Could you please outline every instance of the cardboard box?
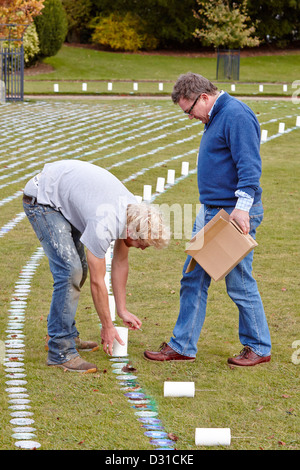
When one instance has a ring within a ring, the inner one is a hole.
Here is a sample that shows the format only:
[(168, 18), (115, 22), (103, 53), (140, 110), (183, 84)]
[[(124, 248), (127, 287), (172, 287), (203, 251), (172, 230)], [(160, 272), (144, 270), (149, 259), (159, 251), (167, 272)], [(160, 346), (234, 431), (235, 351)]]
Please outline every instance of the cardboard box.
[(249, 234), (245, 235), (237, 224), (229, 220), (229, 215), (225, 210), (221, 209), (211, 221), (204, 226), (191, 240), (185, 252), (193, 257), (187, 268), (186, 272), (192, 271), (197, 263), (201, 265), (204, 270), (209, 274), (214, 281), (218, 281), (222, 279), (258, 244)]

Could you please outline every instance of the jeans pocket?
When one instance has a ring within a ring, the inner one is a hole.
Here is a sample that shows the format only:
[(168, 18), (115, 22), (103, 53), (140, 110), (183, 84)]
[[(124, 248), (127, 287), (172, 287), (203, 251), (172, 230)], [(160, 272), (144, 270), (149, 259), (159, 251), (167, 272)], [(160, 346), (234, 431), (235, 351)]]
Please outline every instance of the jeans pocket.
[(263, 219), (263, 214), (258, 214), (260, 215), (254, 215), (250, 216), (250, 232), (249, 232), (252, 237), (255, 238), (256, 230), (259, 226), (261, 223)]
[(24, 202), (23, 207), (24, 207), (24, 211), (36, 235), (40, 242), (42, 242), (44, 238), (43, 232), (38, 221), (37, 213), (38, 211), (38, 206), (35, 206)]

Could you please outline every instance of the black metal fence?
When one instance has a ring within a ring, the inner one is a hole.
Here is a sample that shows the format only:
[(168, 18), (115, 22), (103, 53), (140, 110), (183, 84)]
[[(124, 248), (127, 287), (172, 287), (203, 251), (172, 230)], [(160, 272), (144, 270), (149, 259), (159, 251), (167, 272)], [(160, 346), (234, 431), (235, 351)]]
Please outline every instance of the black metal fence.
[(217, 61), (217, 80), (239, 80), (240, 60), (240, 50), (218, 50)]
[(24, 97), (24, 55), (23, 38), (26, 28), (11, 24), (0, 24), (0, 95), (1, 101), (23, 101)]

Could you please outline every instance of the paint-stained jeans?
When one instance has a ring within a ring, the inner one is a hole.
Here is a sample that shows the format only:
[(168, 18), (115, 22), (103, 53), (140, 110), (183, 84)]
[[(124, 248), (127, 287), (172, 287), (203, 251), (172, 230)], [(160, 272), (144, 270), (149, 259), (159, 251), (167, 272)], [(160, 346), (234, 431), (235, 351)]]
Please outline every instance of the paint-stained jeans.
[(48, 258), (50, 268), (53, 278), (53, 292), (50, 310), (47, 320), (49, 340), (48, 364), (61, 364), (78, 355), (74, 340), (79, 334), (75, 325), (75, 316), (81, 288), (87, 276), (87, 264), (83, 245), (80, 241), (81, 234), (67, 221), (61, 213), (48, 206), (23, 202), (24, 210)]
[[(249, 346), (257, 355), (266, 356), (270, 354), (271, 346), (270, 334), (263, 306), (256, 282), (252, 275), (253, 249), (225, 278), (227, 293), (236, 305), (239, 312), (239, 339), (243, 346)], [(173, 333), (174, 337), (170, 339), (169, 345), (178, 353), (187, 356), (195, 357), (197, 352), (197, 344), (206, 315), (206, 311), (208, 291), (211, 282), (211, 278), (198, 263), (192, 272), (186, 273), (186, 269), (191, 258), (189, 255), (183, 268), (180, 295), (180, 312)], [(193, 236), (218, 213), (219, 208), (212, 208), (202, 205), (194, 225)], [(256, 231), (263, 218), (263, 207), (261, 202), (252, 206), (249, 213), (250, 217), (250, 234), (254, 239)], [(234, 207), (224, 208), (230, 214)]]

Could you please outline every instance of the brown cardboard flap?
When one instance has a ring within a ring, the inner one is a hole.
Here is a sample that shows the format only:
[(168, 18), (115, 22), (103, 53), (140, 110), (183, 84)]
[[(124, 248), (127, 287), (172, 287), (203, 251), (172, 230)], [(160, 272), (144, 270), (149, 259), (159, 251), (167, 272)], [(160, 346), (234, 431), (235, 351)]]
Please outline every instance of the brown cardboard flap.
[(195, 259), (193, 258), (192, 257), (187, 267), (186, 272), (187, 273), (193, 271), (193, 270), (195, 267), (197, 263)]
[(258, 244), (249, 234), (245, 235), (237, 224), (229, 220), (230, 217), (228, 213), (222, 209), (216, 215), (211, 221), (202, 228), (190, 242), (185, 250), (192, 258), (185, 272), (191, 272), (195, 267), (198, 262), (208, 274), (216, 281), (222, 279)]

